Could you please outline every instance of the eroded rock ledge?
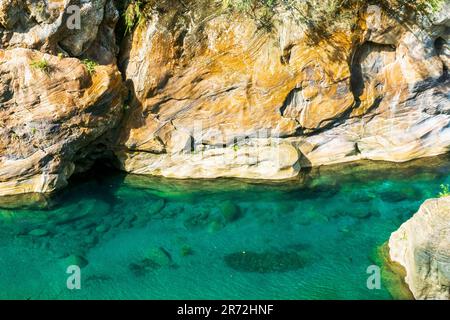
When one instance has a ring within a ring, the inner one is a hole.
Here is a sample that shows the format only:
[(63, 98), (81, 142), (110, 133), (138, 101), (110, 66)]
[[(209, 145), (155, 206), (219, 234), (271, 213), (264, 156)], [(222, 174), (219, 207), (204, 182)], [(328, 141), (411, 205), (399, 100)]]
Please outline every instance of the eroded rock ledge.
[(401, 226), (398, 231), (394, 232), (391, 236), (389, 242), (390, 252), (390, 256), (392, 260), (401, 264), (406, 270), (406, 275), (405, 280), (416, 299), (450, 299), (450, 196), (445, 198), (433, 199), (426, 201), (415, 215)]

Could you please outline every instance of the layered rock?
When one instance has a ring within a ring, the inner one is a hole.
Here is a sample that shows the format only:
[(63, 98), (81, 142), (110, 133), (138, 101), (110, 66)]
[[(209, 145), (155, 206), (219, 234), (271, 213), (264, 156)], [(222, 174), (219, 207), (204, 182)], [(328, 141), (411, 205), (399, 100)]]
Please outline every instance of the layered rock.
[[(338, 25), (329, 36), (313, 36), (302, 25), (294, 22), (291, 15), (279, 11), (271, 31), (258, 29), (258, 23), (242, 14), (229, 15), (213, 7), (193, 10), (172, 4), (154, 7), (147, 19), (139, 25), (123, 47), (121, 65), (131, 92), (130, 108), (122, 127), (116, 150), (122, 168), (126, 171), (185, 178), (190, 177), (243, 176), (265, 178), (278, 178), (296, 175), (300, 166), (313, 166), (364, 159), (385, 160), (398, 162), (446, 153), (450, 145), (450, 114), (448, 70), (448, 49), (449, 5), (424, 22), (418, 19), (399, 22), (377, 7), (369, 6), (363, 14)], [(267, 143), (275, 147), (268, 162), (270, 173), (242, 164), (249, 162), (233, 157), (228, 167), (222, 163), (234, 149), (245, 150), (246, 158), (259, 153), (257, 147)], [(298, 161), (288, 161), (292, 167), (286, 172), (286, 163), (276, 163), (285, 155), (286, 145), (298, 150)]]
[[(0, 0), (0, 113), (1, 117), (0, 134), (0, 196), (33, 192), (50, 192), (67, 184), (67, 180), (74, 172), (87, 169), (107, 148), (106, 135), (117, 125), (122, 115), (124, 89), (120, 73), (115, 64), (117, 49), (114, 35), (118, 14), (112, 0), (73, 1), (67, 0), (34, 1), (24, 0)], [(81, 62), (86, 59), (89, 68)]]
[(414, 295), (415, 299), (450, 299), (450, 197), (427, 200), (421, 207), (419, 211), (408, 221), (403, 224), (398, 230), (391, 235), (389, 242), (390, 252), (390, 256), (392, 260), (401, 264), (406, 269), (406, 275), (405, 280)]
[(88, 149), (101, 150), (101, 137), (119, 122), (122, 112), (122, 81), (117, 68), (110, 66), (98, 66), (93, 74), (89, 73), (86, 67), (77, 59), (56, 57), (33, 50), (20, 48), (0, 51), (0, 195), (34, 192), (49, 192), (67, 184), (67, 180), (75, 170), (82, 170), (87, 159), (92, 159), (96, 155)]
[(26, 0), (3, 0), (0, 4), (0, 48), (26, 48), (40, 50), (54, 54), (61, 53), (73, 57), (88, 56), (104, 64), (113, 63), (118, 50), (115, 43), (114, 29), (118, 18), (118, 12), (115, 7), (113, 0), (98, 0), (82, 1), (60, 0), (34, 1)]

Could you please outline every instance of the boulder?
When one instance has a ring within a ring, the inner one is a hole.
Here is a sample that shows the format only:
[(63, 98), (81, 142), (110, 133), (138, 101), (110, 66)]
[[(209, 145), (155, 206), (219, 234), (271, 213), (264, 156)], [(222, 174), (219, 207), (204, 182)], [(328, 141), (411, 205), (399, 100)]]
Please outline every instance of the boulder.
[(445, 198), (432, 199), (425, 202), (414, 216), (406, 222), (395, 232), (391, 236), (389, 241), (390, 255), (392, 260), (402, 265), (406, 271), (406, 275), (405, 280), (416, 299), (450, 299), (450, 197), (443, 197)]
[(96, 145), (106, 133), (117, 125), (122, 113), (122, 83), (119, 71), (113, 66), (98, 66), (91, 75), (86, 68), (78, 59), (58, 57), (28, 49), (17, 48), (0, 51), (0, 195), (36, 192), (49, 192), (66, 185), (68, 179), (77, 168), (77, 163), (89, 157), (88, 150)]

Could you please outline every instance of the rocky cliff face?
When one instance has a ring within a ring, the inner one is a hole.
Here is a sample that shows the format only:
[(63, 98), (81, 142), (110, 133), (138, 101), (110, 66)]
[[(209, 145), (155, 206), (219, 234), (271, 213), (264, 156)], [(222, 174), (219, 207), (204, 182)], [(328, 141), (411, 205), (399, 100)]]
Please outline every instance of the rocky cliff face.
[[(105, 134), (118, 123), (122, 115), (123, 82), (120, 73), (113, 63), (116, 49), (111, 32), (116, 14), (111, 14), (112, 1), (85, 1), (82, 7), (82, 19), (90, 25), (75, 31), (67, 29), (69, 1), (47, 1), (46, 5), (41, 1), (25, 1), (15, 0), (0, 2), (0, 177), (0, 195), (34, 192), (48, 192), (64, 186), (73, 172), (85, 169), (106, 146)], [(81, 57), (95, 59), (96, 55), (91, 55), (90, 51), (98, 53), (108, 52), (99, 61), (106, 64), (88, 68), (80, 61)]]
[(300, 166), (314, 166), (363, 159), (402, 161), (445, 153), (450, 145), (450, 114), (448, 68), (448, 47), (449, 7), (447, 2), (446, 7), (426, 21), (400, 23), (377, 6), (370, 6), (349, 22), (339, 24), (328, 37), (312, 36), (305, 27), (294, 22), (289, 14), (279, 12), (271, 32), (258, 29), (258, 22), (241, 15), (228, 15), (205, 9), (193, 12), (183, 6), (155, 7), (147, 21), (139, 25), (124, 46), (120, 62), (132, 94), (131, 108), (122, 126), (116, 153), (125, 171), (176, 177), (201, 177), (234, 176), (257, 178), (284, 178), (296, 175)]
[(450, 249), (449, 245), (450, 239), (450, 197), (428, 200), (412, 218), (401, 226), (399, 230), (393, 233), (389, 241), (390, 255), (392, 260), (401, 264), (406, 270), (406, 276), (405, 280), (413, 293), (416, 299), (450, 299)]
[[(63, 185), (73, 171), (82, 170), (98, 157), (107, 155), (116, 159), (120, 168), (129, 172), (184, 178), (240, 177), (270, 179), (290, 178), (296, 175), (302, 167), (365, 159), (403, 161), (447, 152), (450, 145), (450, 114), (448, 68), (449, 3), (427, 18), (409, 16), (401, 21), (377, 6), (365, 6), (357, 13), (340, 21), (325, 33), (313, 33), (285, 9), (276, 10), (269, 27), (248, 15), (224, 10), (213, 1), (156, 1), (125, 2), (109, 0), (61, 1), (6, 0), (0, 2), (0, 108), (2, 115), (0, 149), (0, 194), (50, 191)], [(120, 15), (117, 6), (125, 10), (124, 3), (132, 5), (139, 21), (122, 42), (123, 31), (115, 25)], [(129, 94), (122, 89), (125, 83)]]

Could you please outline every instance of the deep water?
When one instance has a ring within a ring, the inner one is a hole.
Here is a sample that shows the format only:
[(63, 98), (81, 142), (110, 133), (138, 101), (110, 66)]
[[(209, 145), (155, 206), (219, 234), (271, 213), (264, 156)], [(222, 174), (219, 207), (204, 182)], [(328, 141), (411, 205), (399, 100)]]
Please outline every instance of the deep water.
[[(138, 176), (95, 170), (72, 180), (69, 187), (51, 196), (34, 195), (0, 198), (0, 298), (39, 299), (135, 299), (376, 299), (392, 299), (392, 284), (383, 281), (380, 289), (370, 290), (366, 286), (368, 266), (381, 262), (374, 257), (374, 253), (400, 225), (412, 216), (426, 199), (437, 196), (441, 184), (450, 183), (450, 163), (447, 156), (399, 165), (369, 162), (320, 168), (305, 172), (297, 179), (281, 182), (242, 181), (238, 180), (184, 181)], [(81, 265), (81, 290), (68, 290), (66, 268), (72, 264)]]

